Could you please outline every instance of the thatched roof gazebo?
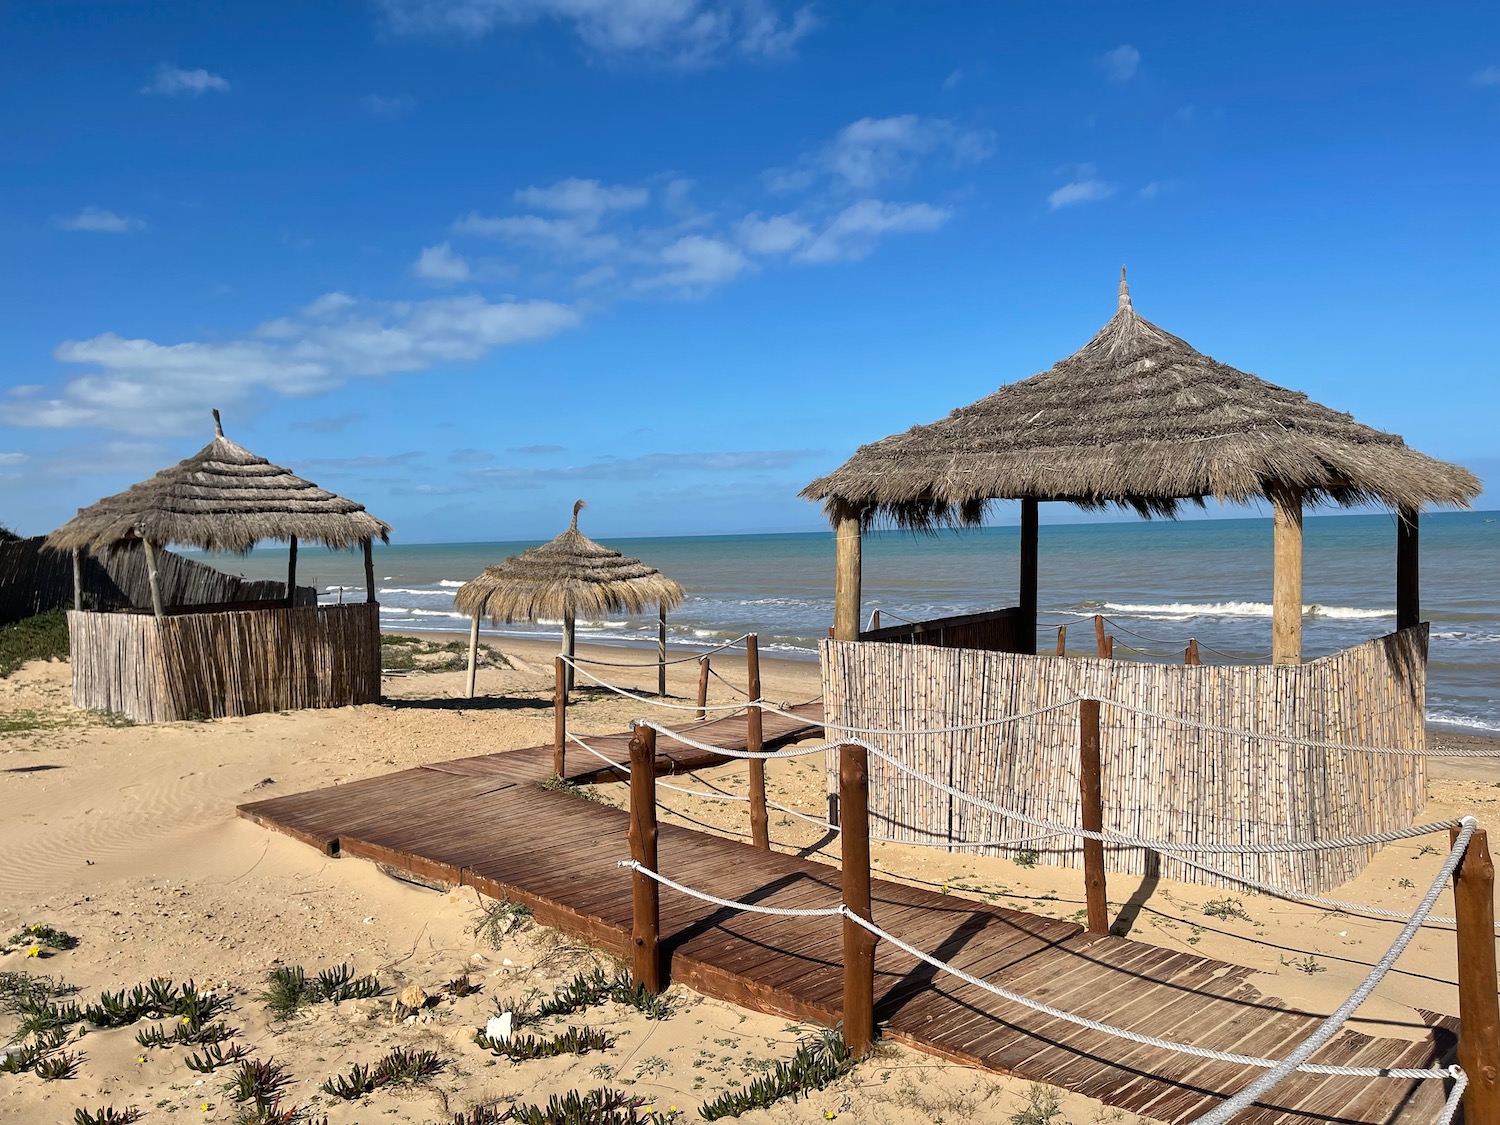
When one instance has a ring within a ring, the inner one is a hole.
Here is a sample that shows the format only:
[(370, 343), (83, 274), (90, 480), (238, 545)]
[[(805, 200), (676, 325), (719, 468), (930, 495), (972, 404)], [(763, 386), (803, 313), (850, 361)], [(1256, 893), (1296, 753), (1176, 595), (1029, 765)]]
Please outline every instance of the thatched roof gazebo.
[(577, 616), (600, 617), (613, 612), (639, 613), (655, 605), (659, 616), (659, 652), (663, 677), (665, 670), (666, 613), (683, 603), (683, 587), (642, 561), (592, 541), (578, 530), (578, 513), (587, 505), (580, 499), (574, 505), (571, 526), (554, 539), (489, 567), (457, 591), (454, 607), (472, 618), (469, 693), (473, 695), (478, 622), (483, 615), (495, 623), (560, 618), (564, 624), (563, 653), (569, 660), (566, 676), (566, 690), (572, 690)]
[[(74, 658), (74, 697), (78, 705), (114, 710), (147, 720), (372, 701), (379, 698), (379, 628), (373, 571), (372, 540), (388, 541), (391, 528), (357, 503), (324, 490), (225, 438), (218, 410), (214, 410), (215, 438), (198, 453), (138, 484), (83, 509), (46, 539), (50, 548), (74, 552), (76, 577), (82, 552), (102, 555), (140, 543), (147, 563), (154, 625), (142, 624), (138, 615), (85, 613), (76, 594), (70, 621)], [(283, 540), (289, 544), (288, 577), (278, 619), (266, 603), (177, 607), (165, 603), (158, 572), (158, 552), (173, 543), (214, 552), (244, 553), (263, 540)], [(298, 541), (320, 542), (332, 549), (363, 548), (367, 588), (365, 606), (295, 607)], [(150, 672), (152, 664), (165, 669), (165, 681)], [(143, 666), (135, 668), (132, 653), (142, 654)]]
[(1090, 510), (1122, 505), (1146, 516), (1174, 514), (1182, 502), (1271, 500), (1274, 518), (1273, 662), (1299, 662), (1302, 605), (1301, 524), (1305, 506), (1385, 503), (1398, 514), (1397, 629), (1418, 622), (1417, 553), (1418, 512), (1427, 505), (1466, 505), (1481, 489), (1473, 473), (1410, 449), (1400, 438), (1204, 355), (1135, 312), (1122, 269), (1117, 313), (1083, 349), (1038, 375), (1006, 386), (945, 418), (863, 446), (841, 467), (808, 485), (801, 495), (822, 502), (837, 535), (836, 637), (858, 639), (861, 532), (881, 522), (917, 529), (979, 525), (993, 499), (1021, 500), (1020, 610), (1016, 629), (1024, 652), (1035, 651), (1038, 503), (1063, 500)]

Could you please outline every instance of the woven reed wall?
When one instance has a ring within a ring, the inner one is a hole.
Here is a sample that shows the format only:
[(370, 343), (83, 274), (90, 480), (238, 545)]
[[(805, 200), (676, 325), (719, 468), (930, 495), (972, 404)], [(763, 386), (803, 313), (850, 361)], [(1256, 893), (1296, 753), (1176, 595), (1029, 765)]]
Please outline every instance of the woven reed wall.
[[(71, 608), (74, 601), (72, 553), (43, 549), (44, 536), (0, 544), (0, 625), (58, 608)], [(248, 581), (164, 550), (158, 554), (159, 574), (165, 605), (176, 606), (276, 600), (284, 599), (284, 583), (275, 581)], [(87, 554), (82, 560), (84, 604), (91, 609), (107, 610), (150, 607), (151, 599), (143, 549), (138, 544), (111, 552), (105, 559)], [(298, 604), (316, 604), (316, 591), (311, 587), (297, 587)]]
[(1015, 607), (916, 623), (901, 623), (860, 633), (861, 641), (883, 641), (951, 648), (963, 648), (1012, 653), (1016, 648), (1016, 622), (1020, 611)]
[(377, 702), (381, 696), (378, 603), (351, 603), (332, 606), (258, 609), (182, 614), (158, 619), (147, 613), (68, 612), (73, 680), (73, 702), (81, 708), (115, 712), (140, 722), (159, 722)]
[[(1360, 745), (1423, 749), (1427, 626), (1421, 625), (1306, 664), (1291, 666), (1177, 666), (1117, 660), (1043, 657), (884, 643), (823, 641), (823, 701), (831, 723), (879, 729), (953, 727), (1018, 713), (1083, 695), (1234, 728)], [(1421, 757), (1306, 748), (1187, 727), (1122, 711), (1105, 703), (1101, 721), (1104, 822), (1107, 829), (1151, 839), (1238, 844), (1357, 835), (1410, 825), (1418, 818), (1424, 798), (1425, 768)], [(1003, 726), (943, 735), (864, 736), (913, 768), (1007, 809), (1074, 826), (1079, 824), (1078, 707), (1072, 706)], [(871, 834), (924, 842), (1003, 840), (1035, 835), (1039, 831), (957, 801), (871, 757)], [(1320, 893), (1351, 879), (1369, 862), (1374, 847), (1287, 855), (1202, 857), (1209, 865), (1298, 890)], [(1235, 885), (1156, 853), (1106, 845), (1107, 869), (1226, 886)], [(1034, 851), (1040, 863), (1081, 866), (1079, 840), (1064, 837), (1005, 848), (963, 849), (983, 855)], [(829, 784), (837, 785), (834, 754), (829, 755)]]

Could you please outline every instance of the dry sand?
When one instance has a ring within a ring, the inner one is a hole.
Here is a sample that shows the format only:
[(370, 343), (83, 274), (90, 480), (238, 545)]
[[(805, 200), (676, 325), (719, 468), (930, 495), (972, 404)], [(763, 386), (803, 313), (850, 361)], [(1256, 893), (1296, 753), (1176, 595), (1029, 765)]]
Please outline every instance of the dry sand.
[[(444, 1122), (473, 1105), (608, 1084), (697, 1120), (697, 1105), (789, 1055), (803, 1028), (674, 988), (678, 1014), (660, 1023), (613, 1004), (571, 1018), (619, 1037), (614, 1048), (577, 1057), (512, 1064), (480, 1049), (471, 1039), (501, 998), (552, 987), (602, 959), (554, 931), (531, 926), (494, 944), (472, 930), (482, 904), (470, 889), (442, 893), (395, 880), (362, 860), (335, 860), (234, 817), (236, 804), (456, 756), (532, 746), (551, 739), (551, 651), (545, 643), (502, 642), (515, 667), (480, 671), (480, 699), (464, 700), (462, 672), (388, 676), (384, 705), (155, 726), (114, 726), (69, 706), (66, 664), (32, 663), (0, 685), (0, 938), (28, 924), (48, 922), (80, 937), (79, 948), (42, 960), (20, 949), (0, 956), (0, 972), (49, 973), (79, 987), (82, 1001), (159, 976), (193, 980), (233, 997), (228, 1020), (255, 1057), (284, 1063), (294, 1079), (284, 1098), (327, 1114), (329, 1122)], [(1263, 898), (1162, 881), (1142, 902), (1138, 877), (1115, 877), (1110, 896), (1133, 917), (1132, 937), (1258, 967), (1263, 991), (1317, 1010), (1332, 1009), (1393, 937), (1395, 925)], [(141, 1049), (134, 1027), (86, 1033), (69, 1047), (82, 1057), (75, 1077), (63, 1081), (0, 1074), (0, 1120), (19, 1122), (71, 1121), (76, 1107), (137, 1106), (152, 1120), (234, 1121), (237, 1108), (222, 1090), (225, 1072), (203, 1076), (185, 1068), (182, 1049)], [(1027, 1102), (1028, 1084), (885, 1046), (829, 1090), (744, 1116), (747, 1123), (825, 1120), (830, 1115), (871, 1122), (1006, 1121)], [(882, 874), (1064, 918), (1081, 910), (1081, 876), (1072, 871), (877, 844), (874, 861)], [(1455, 1012), (1453, 935), (1429, 929), (1361, 1014), (1389, 1035), (1421, 1024), (1412, 1007)], [(319, 1005), (286, 1023), (272, 1022), (256, 997), (273, 965), (331, 968), (344, 961), (393, 989), (384, 1000)], [(349, 1104), (318, 1092), (323, 1080), (399, 1045), (436, 1050), (448, 1067), (426, 1087), (380, 1091)], [(1339, 897), (1405, 909), (1415, 901), (1439, 861), (1419, 843), (1389, 846)], [(1468, 762), (1434, 765), (1427, 817), (1471, 812), (1488, 821), (1500, 799), (1500, 765)], [(818, 767), (803, 758), (771, 764), (772, 799), (819, 815), (824, 810)], [(482, 990), (475, 996), (442, 999), (411, 1024), (392, 1019), (389, 996), (412, 983), (432, 994), (465, 971)], [(583, 692), (570, 721), (580, 732), (621, 730), (642, 706), (601, 692)], [(745, 805), (707, 802), (662, 792), (674, 819), (744, 836)], [(766, 661), (766, 696), (790, 701), (815, 698), (819, 689), (815, 664)], [(772, 811), (776, 844), (836, 863), (837, 850), (818, 829)], [(1064, 1094), (1061, 1110), (1076, 1125), (1123, 1120), (1091, 1099)], [(694, 783), (744, 792), (744, 768), (733, 764), (703, 771)], [(670, 690), (684, 698), (695, 691), (696, 667), (675, 665)], [(1236, 898), (1249, 918), (1208, 916), (1207, 903)], [(714, 658), (728, 680), (744, 683), (742, 660)], [(652, 672), (611, 672), (611, 678), (650, 689)], [(640, 659), (616, 650), (595, 650), (603, 659)], [(0, 1014), (0, 1039), (16, 1021)], [(732, 698), (716, 680), (714, 699)]]

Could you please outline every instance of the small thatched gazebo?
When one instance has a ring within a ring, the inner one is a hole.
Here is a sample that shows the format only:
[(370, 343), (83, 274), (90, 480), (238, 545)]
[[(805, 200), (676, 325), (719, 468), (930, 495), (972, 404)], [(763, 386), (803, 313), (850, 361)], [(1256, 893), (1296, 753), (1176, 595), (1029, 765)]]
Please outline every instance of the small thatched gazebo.
[(658, 610), (659, 688), (664, 695), (666, 613), (683, 603), (683, 587), (644, 562), (592, 541), (578, 530), (578, 514), (586, 505), (582, 499), (575, 502), (570, 527), (554, 539), (485, 569), (483, 573), (460, 588), (455, 597), (455, 609), (473, 618), (470, 651), (469, 694), (473, 697), (478, 623), (482, 615), (496, 624), (561, 618), (564, 628), (562, 653), (569, 658), (565, 686), (570, 692), (575, 684), (573, 665), (577, 616), (600, 617), (613, 612), (639, 613), (654, 605)]
[[(85, 508), (46, 539), (50, 548), (74, 552), (76, 577), (81, 553), (104, 554), (139, 543), (145, 554), (153, 613), (85, 613), (77, 596), (69, 618), (76, 705), (118, 711), (137, 719), (153, 721), (377, 701), (380, 693), (379, 625), (373, 573), (372, 540), (389, 541), (390, 526), (369, 514), (362, 505), (328, 492), (226, 439), (215, 409), (215, 438), (195, 455), (141, 483)], [(158, 573), (158, 553), (171, 544), (242, 554), (266, 539), (290, 544), (285, 598), (279, 603), (173, 606), (165, 602)], [(321, 543), (333, 549), (363, 548), (368, 596), (364, 605), (295, 606), (298, 541)]]
[(1398, 513), (1397, 629), (1419, 621), (1417, 515), (1427, 505), (1467, 505), (1481, 488), (1472, 472), (1413, 451), (1397, 436), (1373, 429), (1306, 397), (1211, 359), (1135, 312), (1122, 269), (1117, 313), (1083, 349), (1038, 375), (1006, 386), (947, 417), (863, 446), (841, 467), (808, 485), (801, 495), (822, 502), (837, 535), (836, 637), (857, 640), (860, 616), (860, 547), (862, 530), (883, 522), (920, 530), (942, 525), (977, 526), (992, 499), (1021, 500), (1020, 606), (1016, 629), (1022, 652), (1035, 652), (1038, 503), (1063, 500), (1087, 509), (1126, 506), (1146, 516), (1174, 514), (1181, 502), (1271, 500), (1274, 516), (1273, 662), (1297, 663), (1301, 652), (1303, 509), (1308, 506), (1385, 503)]

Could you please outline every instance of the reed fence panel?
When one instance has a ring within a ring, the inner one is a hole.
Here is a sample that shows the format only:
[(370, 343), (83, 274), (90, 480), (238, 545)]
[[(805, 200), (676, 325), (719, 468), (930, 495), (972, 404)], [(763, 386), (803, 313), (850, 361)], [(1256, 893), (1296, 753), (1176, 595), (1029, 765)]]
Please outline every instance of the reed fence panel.
[[(916, 729), (965, 726), (1086, 697), (1102, 699), (1101, 747), (1105, 829), (1146, 838), (1180, 842), (1242, 845), (1366, 834), (1409, 825), (1420, 816), (1426, 769), (1422, 757), (1306, 747), (1242, 734), (1221, 733), (1125, 711), (1110, 701), (1199, 722), (1304, 740), (1422, 750), (1424, 746), (1427, 625), (1420, 625), (1299, 666), (1166, 665), (1119, 660), (1044, 657), (894, 643), (823, 641), (823, 701), (830, 724), (877, 729)], [(869, 741), (914, 769), (999, 806), (1069, 826), (1080, 824), (1078, 707), (1069, 705), (1008, 724), (941, 735), (867, 735)], [(927, 844), (1018, 839), (1041, 831), (948, 796), (872, 757), (870, 767), (872, 833)], [(1292, 854), (1203, 856), (1203, 862), (1237, 874), (1319, 894), (1358, 875), (1377, 849), (1368, 847)], [(1188, 882), (1236, 886), (1164, 854), (1106, 844), (1106, 866), (1116, 872), (1165, 875)], [(1004, 847), (964, 848), (965, 854), (1032, 854), (1039, 863), (1081, 867), (1081, 841), (1067, 836)], [(829, 786), (836, 786), (836, 757), (829, 753)]]
[(381, 670), (378, 604), (364, 602), (312, 607), (275, 607), (178, 614), (159, 619), (145, 612), (68, 612), (72, 654), (73, 702), (81, 708), (116, 712), (139, 722), (160, 722), (378, 702)]

